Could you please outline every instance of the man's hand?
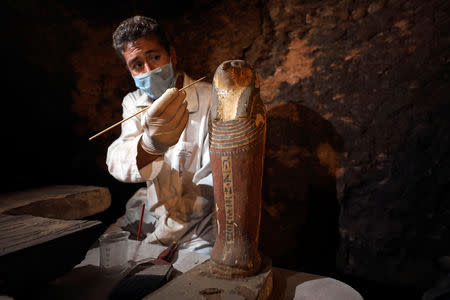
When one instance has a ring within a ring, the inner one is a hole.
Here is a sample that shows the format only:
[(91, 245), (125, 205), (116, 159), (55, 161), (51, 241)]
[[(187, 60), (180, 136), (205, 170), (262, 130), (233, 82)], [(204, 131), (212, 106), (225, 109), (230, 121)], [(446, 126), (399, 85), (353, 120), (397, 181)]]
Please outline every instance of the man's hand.
[(154, 155), (160, 155), (166, 152), (169, 147), (177, 143), (178, 140), (187, 123), (189, 114), (188, 114), (186, 102), (183, 102), (186, 96), (184, 91), (180, 91), (176, 88), (170, 88), (159, 98), (155, 101), (149, 109), (145, 111), (142, 120), (142, 125), (144, 129), (144, 134), (142, 135), (141, 144), (142, 148), (148, 153)]

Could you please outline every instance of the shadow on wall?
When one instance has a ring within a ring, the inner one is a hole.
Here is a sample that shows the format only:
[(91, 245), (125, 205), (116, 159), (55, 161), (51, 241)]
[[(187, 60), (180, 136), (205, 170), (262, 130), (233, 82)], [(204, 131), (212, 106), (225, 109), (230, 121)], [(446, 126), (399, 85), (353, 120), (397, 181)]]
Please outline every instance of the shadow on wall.
[(269, 110), (267, 116), (267, 136), (263, 185), (263, 202), (260, 241), (260, 248), (263, 254), (271, 257), (274, 266), (323, 274), (335, 271), (335, 260), (338, 238), (338, 220), (339, 210), (336, 192), (336, 170), (338, 166), (338, 153), (342, 148), (342, 140), (331, 123), (324, 119), (317, 113), (301, 104), (285, 102)]

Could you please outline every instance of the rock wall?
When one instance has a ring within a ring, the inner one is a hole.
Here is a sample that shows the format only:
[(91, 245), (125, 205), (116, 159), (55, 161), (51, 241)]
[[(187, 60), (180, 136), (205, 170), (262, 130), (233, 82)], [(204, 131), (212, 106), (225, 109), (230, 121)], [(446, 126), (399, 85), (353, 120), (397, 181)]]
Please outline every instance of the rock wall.
[[(272, 1), (222, 2), (205, 13), (198, 9), (171, 24), (182, 57), (193, 65), (184, 64), (187, 70), (198, 77), (206, 73), (210, 76), (220, 61), (239, 57), (253, 63), (261, 77), (261, 93), (268, 109), (269, 123), (266, 163), (262, 247), (279, 265), (316, 270), (333, 270), (333, 254), (336, 246), (338, 271), (386, 284), (427, 287), (437, 278), (439, 257), (449, 254), (449, 248), (444, 241), (449, 239), (449, 120), (448, 51), (449, 5), (446, 1)], [(190, 47), (183, 47), (187, 40)]]
[[(93, 142), (87, 142), (87, 137), (121, 119), (121, 98), (134, 87), (126, 70), (111, 48), (111, 32), (121, 19), (136, 14), (157, 16), (173, 35), (181, 68), (195, 78), (206, 75), (210, 81), (217, 66), (227, 59), (244, 59), (254, 65), (261, 78), (261, 94), (268, 110), (268, 134), (264, 181), (264, 201), (261, 240), (261, 250), (273, 258), (275, 265), (325, 274), (346, 274), (378, 283), (427, 289), (439, 276), (438, 258), (449, 255), (450, 221), (449, 193), (450, 163), (449, 80), (449, 3), (443, 0), (305, 1), (214, 1), (199, 0), (185, 2), (179, 6), (164, 4), (142, 4), (135, 1), (120, 4), (96, 3), (61, 4), (54, 2), (44, 8), (26, 1), (9, 4), (9, 23), (14, 30), (7, 38), (22, 46), (10, 51), (10, 86), (16, 90), (18, 101), (6, 107), (8, 111), (22, 110), (17, 132), (1, 134), (11, 143), (5, 168), (14, 176), (6, 183), (17, 189), (32, 184), (68, 182), (110, 186), (117, 215), (128, 195), (137, 187), (117, 183), (108, 175), (104, 161), (107, 147), (119, 134), (119, 128)], [(18, 181), (31, 162), (46, 174), (32, 177), (35, 181)], [(17, 82), (23, 74), (32, 74), (33, 81)]]

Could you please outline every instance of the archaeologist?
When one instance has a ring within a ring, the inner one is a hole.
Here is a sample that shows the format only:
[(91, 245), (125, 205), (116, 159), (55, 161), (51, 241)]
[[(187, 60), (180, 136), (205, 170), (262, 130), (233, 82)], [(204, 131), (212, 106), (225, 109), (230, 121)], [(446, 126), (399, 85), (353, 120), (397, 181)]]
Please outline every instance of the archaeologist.
[(144, 209), (140, 238), (150, 243), (166, 245), (176, 241), (180, 248), (210, 255), (215, 236), (212, 224), (213, 199), (212, 176), (209, 157), (208, 124), (208, 116), (211, 99), (211, 84), (200, 82), (182, 91), (178, 90), (194, 81), (189, 76), (176, 70), (177, 58), (175, 50), (169, 38), (156, 21), (148, 17), (136, 16), (123, 21), (113, 33), (113, 47), (125, 63), (138, 88), (124, 97), (122, 105), (123, 109), (123, 119), (150, 105), (149, 109), (122, 124), (120, 137), (109, 146), (106, 161), (110, 174), (120, 181), (133, 183), (146, 182), (146, 188), (139, 189), (126, 204), (126, 213), (107, 230), (121, 229), (128, 230), (136, 239), (143, 205)]

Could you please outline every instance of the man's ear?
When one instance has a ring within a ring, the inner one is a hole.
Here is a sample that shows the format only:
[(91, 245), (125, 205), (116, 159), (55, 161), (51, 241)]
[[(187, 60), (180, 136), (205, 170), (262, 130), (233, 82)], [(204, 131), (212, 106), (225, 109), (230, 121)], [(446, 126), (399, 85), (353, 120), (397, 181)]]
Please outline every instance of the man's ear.
[(175, 48), (171, 45), (169, 48), (169, 52), (171, 59), (172, 64), (174, 67), (175, 68), (177, 64), (177, 58)]

